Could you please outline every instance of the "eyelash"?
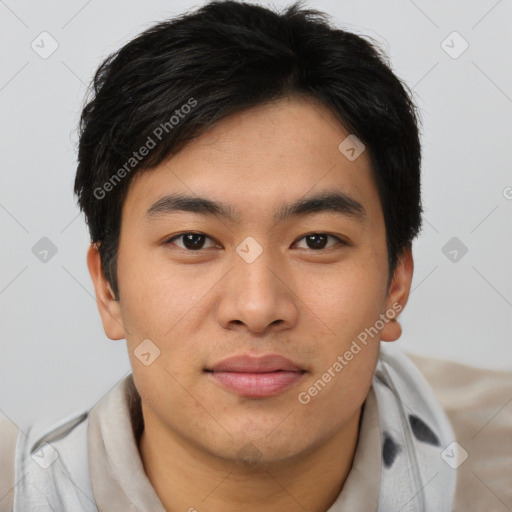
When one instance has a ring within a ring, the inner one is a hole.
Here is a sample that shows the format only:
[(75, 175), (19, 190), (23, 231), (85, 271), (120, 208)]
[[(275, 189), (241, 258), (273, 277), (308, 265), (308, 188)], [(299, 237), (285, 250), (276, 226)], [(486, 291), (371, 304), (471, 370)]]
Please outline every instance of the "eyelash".
[[(345, 246), (349, 245), (347, 242), (337, 236), (333, 235), (329, 233), (319, 232), (313, 232), (302, 236), (301, 238), (297, 239), (295, 243), (309, 236), (316, 235), (324, 235), (335, 239), (340, 245)], [(205, 237), (210, 240), (215, 241), (214, 239), (203, 233), (199, 232), (184, 232), (168, 239), (163, 243), (166, 245), (173, 243), (174, 240), (178, 239), (190, 234), (200, 235)], [(336, 247), (336, 245), (321, 249), (304, 249), (313, 252), (322, 252), (327, 251)], [(178, 246), (178, 248), (184, 251), (191, 253), (199, 253), (205, 250), (205, 249), (192, 250), (184, 248)]]

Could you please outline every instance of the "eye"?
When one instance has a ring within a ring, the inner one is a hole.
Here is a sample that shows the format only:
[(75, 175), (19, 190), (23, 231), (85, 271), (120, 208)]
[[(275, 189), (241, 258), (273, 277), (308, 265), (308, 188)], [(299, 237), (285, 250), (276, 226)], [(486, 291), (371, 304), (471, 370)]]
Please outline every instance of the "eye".
[[(205, 243), (206, 240), (210, 240), (212, 244), (211, 247), (219, 247), (219, 244), (205, 234), (196, 232), (187, 232), (172, 237), (165, 242), (165, 244), (172, 244), (187, 251), (199, 251), (206, 248)], [(325, 233), (311, 233), (300, 238), (295, 244), (299, 243), (299, 241), (304, 240), (307, 246), (305, 249), (316, 251), (320, 251), (325, 249), (329, 249), (336, 245), (335, 243), (327, 247), (327, 242), (329, 238), (342, 245), (348, 245), (345, 241), (336, 236)], [(181, 240), (181, 244), (174, 242), (180, 240)]]
[[(202, 233), (190, 232), (186, 233), (183, 233), (179, 235), (176, 235), (169, 239), (164, 243), (169, 244), (173, 244), (183, 249), (191, 251), (196, 251), (200, 250), (204, 248), (204, 244), (206, 239), (211, 240), (215, 244), (212, 246), (218, 245), (211, 238), (206, 235)], [(178, 244), (174, 244), (174, 240), (183, 239), (183, 246)]]
[[(313, 233), (306, 235), (298, 240), (305, 240), (307, 245), (306, 249), (311, 249), (316, 251), (321, 250), (326, 248), (327, 240), (329, 238), (333, 239), (342, 245), (348, 245), (345, 241), (336, 236), (325, 233)], [(328, 248), (334, 247), (331, 244)]]

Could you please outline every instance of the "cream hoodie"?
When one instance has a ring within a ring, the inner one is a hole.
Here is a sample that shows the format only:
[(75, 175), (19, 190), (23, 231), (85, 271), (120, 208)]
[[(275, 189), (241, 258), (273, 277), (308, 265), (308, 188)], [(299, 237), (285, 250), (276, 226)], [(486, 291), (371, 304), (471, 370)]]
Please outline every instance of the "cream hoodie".
[[(432, 510), (452, 512), (490, 510), (498, 512), (512, 510), (512, 373), (484, 370), (443, 360), (403, 354), (396, 348), (382, 350), (374, 379), (363, 408), (358, 441), (352, 467), (342, 490), (327, 512), (384, 512)], [(49, 426), (44, 427), (36, 423), (24, 435), (6, 418), (0, 417), (0, 512), (166, 512), (144, 471), (137, 444), (143, 425), (139, 396), (130, 373), (90, 410), (81, 411)], [(400, 404), (412, 400), (420, 402), (404, 412), (405, 421), (399, 418)], [(203, 505), (191, 503), (190, 510), (207, 511)], [(397, 384), (402, 387), (398, 401), (392, 388)], [(414, 458), (419, 459), (415, 470)]]

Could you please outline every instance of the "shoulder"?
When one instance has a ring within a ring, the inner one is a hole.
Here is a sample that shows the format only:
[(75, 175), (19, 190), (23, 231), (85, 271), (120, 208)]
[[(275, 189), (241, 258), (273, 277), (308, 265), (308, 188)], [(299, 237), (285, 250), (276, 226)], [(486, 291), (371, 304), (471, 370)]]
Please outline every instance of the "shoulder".
[[(47, 420), (37, 420), (25, 429), (15, 429), (12, 425), (0, 424), (0, 480), (10, 490), (6, 499), (0, 501), (0, 512), (38, 510), (43, 502), (52, 510), (80, 510), (97, 512), (95, 507), (89, 480), (87, 442), (88, 410), (81, 410), (49, 424)], [(9, 441), (5, 442), (6, 433)]]
[(457, 482), (454, 511), (491, 509), (502, 510), (512, 509), (512, 372), (500, 371), (481, 368), (446, 360), (416, 355), (405, 352), (426, 378), (452, 423), (458, 445), (459, 455), (454, 465), (457, 472)]
[(0, 415), (0, 512), (11, 512), (13, 507), (14, 489), (15, 480), (14, 471), (14, 463), (16, 444), (17, 438), (19, 434), (19, 430), (16, 425), (6, 418)]

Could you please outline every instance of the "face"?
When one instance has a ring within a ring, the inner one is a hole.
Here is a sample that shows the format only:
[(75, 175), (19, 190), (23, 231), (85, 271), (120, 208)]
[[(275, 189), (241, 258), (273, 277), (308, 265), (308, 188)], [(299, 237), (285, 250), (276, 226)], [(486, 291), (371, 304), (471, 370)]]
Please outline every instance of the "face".
[[(236, 460), (248, 445), (256, 447), (259, 459), (268, 462), (289, 459), (318, 446), (343, 428), (360, 408), (371, 384), (380, 342), (390, 325), (381, 318), (398, 302), (403, 307), (412, 272), (394, 274), (400, 276), (387, 290), (388, 271), (384, 220), (367, 150), (351, 161), (337, 148), (349, 134), (326, 107), (312, 99), (288, 99), (240, 113), (224, 121), (154, 169), (133, 179), (123, 207), (117, 266), (120, 302), (104, 299), (105, 307), (100, 309), (106, 333), (112, 339), (126, 338), (136, 386), (141, 396), (146, 421), (210, 455)], [(270, 354), (285, 356), (297, 370), (252, 372), (220, 371), (218, 363), (232, 356), (261, 356)], [(89, 264), (97, 292), (106, 286), (91, 251)], [(364, 329), (377, 326), (379, 333), (362, 343)], [(167, 195), (188, 196), (192, 201), (161, 201)], [(313, 197), (321, 198), (304, 208), (292, 208), (300, 200), (304, 204)], [(200, 197), (219, 204), (215, 207), (194, 203)]]

